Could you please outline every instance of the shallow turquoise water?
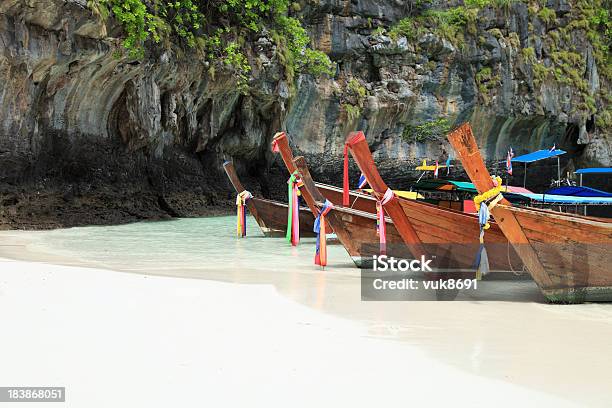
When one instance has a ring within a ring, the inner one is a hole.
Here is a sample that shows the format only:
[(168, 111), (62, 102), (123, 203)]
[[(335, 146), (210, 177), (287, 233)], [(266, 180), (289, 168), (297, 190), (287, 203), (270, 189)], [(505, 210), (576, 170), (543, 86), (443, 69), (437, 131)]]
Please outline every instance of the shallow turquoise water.
[[(222, 217), (190, 218), (158, 222), (143, 222), (124, 225), (83, 227), (27, 233), (31, 241), (28, 245), (28, 251), (50, 254), (89, 265), (122, 270), (156, 272), (192, 271), (217, 271), (221, 269), (232, 269), (274, 272), (289, 269), (320, 270), (314, 263), (315, 238), (302, 238), (298, 247), (293, 247), (283, 238), (265, 238), (252, 216), (247, 220), (247, 238), (236, 237), (235, 216)], [(329, 268), (352, 269), (353, 263), (341, 245), (328, 245)]]

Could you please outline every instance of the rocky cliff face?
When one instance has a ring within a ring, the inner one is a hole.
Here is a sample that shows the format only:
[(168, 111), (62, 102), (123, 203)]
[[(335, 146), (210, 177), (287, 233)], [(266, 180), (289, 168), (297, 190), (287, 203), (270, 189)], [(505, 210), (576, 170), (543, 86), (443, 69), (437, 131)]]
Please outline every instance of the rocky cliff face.
[[(250, 92), (241, 95), (230, 75), (211, 71), (192, 54), (177, 47), (152, 52), (142, 61), (117, 56), (121, 31), (112, 21), (102, 22), (93, 17), (84, 0), (4, 0), (0, 8), (0, 226), (41, 227), (120, 222), (155, 217), (204, 214), (230, 204), (232, 194), (221, 170), (222, 160), (233, 158), (251, 190), (274, 195), (283, 191), (286, 174), (269, 151), (269, 140), (277, 130), (286, 129), (296, 150), (307, 156), (315, 172), (322, 180), (338, 180), (343, 142), (349, 130), (363, 129), (391, 184), (400, 185), (415, 174), (407, 169), (422, 158), (445, 160), (450, 150), (440, 133), (453, 124), (470, 120), (488, 159), (501, 159), (510, 144), (518, 153), (555, 144), (571, 153), (562, 161), (566, 170), (586, 165), (611, 165), (610, 127), (596, 126), (596, 113), (607, 109), (601, 95), (609, 92), (609, 81), (599, 75), (592, 48), (584, 32), (573, 30), (556, 47), (571, 45), (585, 57), (577, 75), (587, 83), (587, 90), (542, 74), (534, 65), (550, 66), (552, 32), (571, 23), (575, 5), (565, 0), (549, 0), (546, 6), (556, 12), (556, 21), (545, 23), (523, 2), (511, 2), (506, 8), (484, 7), (478, 14), (476, 29), (457, 44), (432, 31), (413, 39), (389, 35), (378, 27), (391, 27), (404, 17), (419, 12), (412, 1), (322, 1), (302, 4), (301, 13), (318, 48), (326, 51), (339, 64), (335, 78), (313, 78), (305, 74), (288, 84), (274, 45), (264, 34), (252, 43), (248, 55), (254, 67)], [(541, 183), (550, 175), (543, 172)]]

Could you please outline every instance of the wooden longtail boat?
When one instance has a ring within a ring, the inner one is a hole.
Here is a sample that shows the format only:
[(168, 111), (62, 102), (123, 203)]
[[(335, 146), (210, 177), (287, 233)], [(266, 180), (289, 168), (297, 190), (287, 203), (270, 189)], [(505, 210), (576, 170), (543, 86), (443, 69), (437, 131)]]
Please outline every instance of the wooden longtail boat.
[[(452, 252), (446, 256), (452, 256), (452, 266), (468, 268), (473, 264), (479, 249), (479, 237), (480, 229), (477, 215), (469, 214), (448, 208), (414, 200), (393, 199), (383, 206), (398, 229), (407, 245), (411, 247), (418, 243), (424, 246), (428, 253), (439, 253)], [(522, 263), (513, 251), (501, 230), (496, 224), (492, 223), (485, 239), (490, 268), (493, 271), (522, 270)], [(388, 188), (382, 179), (376, 167), (363, 132), (352, 132), (347, 141), (347, 145), (351, 153), (375, 194), (379, 197), (383, 196)]]
[[(277, 201), (254, 197), (246, 202), (249, 211), (256, 220), (258, 224), (265, 236), (284, 236), (286, 232), (288, 205)], [(304, 236), (315, 236), (313, 231), (314, 223), (314, 217), (308, 208), (304, 207), (300, 207), (299, 215), (300, 219), (300, 234)], [(226, 162), (222, 165), (237, 194), (245, 190), (237, 175), (232, 162)]]
[[(362, 265), (362, 259), (374, 255), (378, 246), (378, 238), (376, 234), (376, 199), (368, 195), (352, 192), (350, 196), (351, 207), (341, 207), (342, 199), (342, 189), (324, 184), (314, 183), (305, 160), (302, 156), (294, 158), (285, 133), (281, 132), (275, 135), (273, 141), (273, 151), (279, 152), (290, 175), (297, 170), (304, 184), (301, 190), (302, 196), (311, 208), (315, 208), (312, 214), (318, 214), (320, 208), (326, 199), (333, 203), (334, 207), (326, 217), (327, 223), (335, 233), (339, 241), (345, 248), (358, 267)], [(391, 244), (398, 244), (403, 242), (392, 223), (388, 218), (387, 223), (387, 241)]]
[[(576, 303), (587, 301), (612, 301), (612, 223), (604, 220), (545, 210), (513, 207), (507, 200), (503, 199), (490, 210), (501, 230), (513, 246), (542, 292), (549, 301)], [(493, 181), (484, 164), (469, 123), (465, 123), (447, 135), (469, 177), (481, 194), (495, 187)]]
[[(325, 218), (335, 232), (340, 242), (345, 248), (357, 266), (363, 266), (363, 260), (369, 259), (372, 255), (376, 255), (379, 243), (376, 233), (376, 215), (372, 213), (335, 205)], [(312, 179), (304, 157), (298, 156), (291, 161), (297, 168), (304, 184), (302, 191), (303, 196), (309, 195), (319, 208), (326, 199)], [(386, 221), (387, 235), (387, 243), (396, 245), (404, 242), (391, 221), (388, 217)]]
[[(287, 136), (285, 132), (279, 132), (274, 137), (272, 142), (273, 150), (279, 152), (284, 163), (290, 174), (297, 170), (293, 160), (293, 153), (289, 145)], [(369, 195), (353, 191), (350, 191), (350, 198), (349, 207), (353, 209), (372, 213), (376, 213), (376, 199)], [(316, 187), (323, 196), (335, 205), (342, 205), (342, 189), (331, 185), (320, 183), (315, 183)], [(311, 196), (304, 195), (304, 199), (312, 211), (314, 203)]]

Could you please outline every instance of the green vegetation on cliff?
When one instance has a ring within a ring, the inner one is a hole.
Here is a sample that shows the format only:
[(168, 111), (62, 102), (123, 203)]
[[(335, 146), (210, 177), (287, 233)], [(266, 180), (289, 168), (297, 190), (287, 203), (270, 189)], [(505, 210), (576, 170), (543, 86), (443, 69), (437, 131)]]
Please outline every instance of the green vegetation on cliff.
[(411, 142), (413, 141), (418, 142), (424, 142), (430, 140), (436, 140), (443, 139), (451, 129), (451, 123), (446, 117), (437, 119), (417, 124), (410, 124), (405, 127), (402, 134), (402, 138), (406, 141)]
[[(438, 9), (440, 5), (431, 1), (423, 0), (412, 16), (403, 19), (390, 29), (389, 34), (393, 40), (403, 36), (415, 45), (417, 52), (421, 51), (418, 41), (427, 33), (431, 33), (452, 43), (459, 53), (465, 53), (475, 45), (493, 47), (499, 42), (499, 48), (517, 52), (527, 70), (531, 70), (534, 87), (548, 86), (570, 87), (576, 112), (582, 115), (595, 115), (596, 124), (599, 128), (610, 127), (609, 110), (606, 106), (605, 97), (609, 90), (609, 83), (612, 79), (612, 20), (610, 16), (611, 0), (568, 0), (565, 10), (554, 10), (545, 0), (464, 0), (463, 5)], [(495, 94), (499, 94), (502, 80), (500, 74), (501, 64), (486, 62), (476, 70), (474, 78), (482, 102), (487, 106)], [(529, 36), (520, 38), (516, 24), (510, 24), (512, 12), (520, 13), (521, 9), (527, 11)], [(489, 15), (493, 10), (499, 23), (501, 17), (506, 20), (505, 24), (487, 29), (478, 26), (478, 17)], [(590, 75), (593, 55), (597, 72), (602, 81), (599, 92), (594, 94)]]
[(174, 42), (193, 49), (197, 52), (198, 57), (208, 61), (212, 66), (212, 75), (216, 62), (233, 69), (241, 85), (246, 85), (251, 68), (251, 63), (245, 46), (246, 40), (254, 40), (261, 36), (268, 36), (276, 40), (277, 54), (285, 67), (287, 79), (292, 80), (294, 72), (306, 72), (316, 75), (333, 73), (333, 65), (327, 55), (320, 51), (310, 48), (310, 39), (298, 19), (289, 15), (296, 8), (293, 4), (290, 11), (290, 0), (220, 0), (212, 1), (182, 0), (173, 1), (153, 0), (89, 0), (88, 4), (95, 14), (104, 19), (113, 16), (121, 25), (125, 32), (123, 44), (131, 57), (140, 58), (144, 56), (146, 48), (155, 44), (168, 46)]
[(367, 89), (355, 78), (351, 78), (345, 82), (343, 92), (340, 96), (341, 106), (345, 113), (349, 122), (352, 122), (360, 117), (365, 104), (368, 93)]

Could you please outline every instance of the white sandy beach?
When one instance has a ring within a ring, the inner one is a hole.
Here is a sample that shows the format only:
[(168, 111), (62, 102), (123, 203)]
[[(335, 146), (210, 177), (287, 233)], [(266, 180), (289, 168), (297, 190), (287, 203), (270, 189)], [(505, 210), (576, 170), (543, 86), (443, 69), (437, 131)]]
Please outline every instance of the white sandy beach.
[(2, 260), (0, 264), (0, 305), (2, 320), (0, 384), (66, 386), (67, 407), (266, 406), (442, 406), (572, 406), (576, 405), (555, 396), (496, 380), (476, 376), (446, 365), (405, 343), (370, 337), (365, 327), (359, 323), (327, 315), (293, 302), (278, 294), (272, 286), (231, 284), (194, 279), (148, 276), (85, 268)]

